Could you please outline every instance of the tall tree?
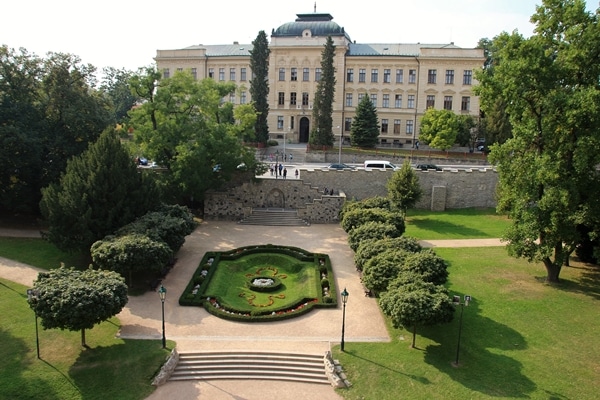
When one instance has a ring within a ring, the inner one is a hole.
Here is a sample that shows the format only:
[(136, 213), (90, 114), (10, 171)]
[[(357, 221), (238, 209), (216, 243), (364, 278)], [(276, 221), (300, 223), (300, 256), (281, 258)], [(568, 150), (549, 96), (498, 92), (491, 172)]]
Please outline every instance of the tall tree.
[(121, 123), (126, 119), (129, 112), (139, 99), (131, 90), (129, 82), (134, 72), (123, 69), (118, 69), (111, 67), (103, 69), (104, 75), (100, 89), (109, 100), (111, 107), (111, 118), (113, 123)]
[(115, 272), (89, 269), (82, 271), (62, 267), (48, 272), (40, 273), (33, 285), (33, 289), (37, 291), (37, 295), (28, 300), (31, 307), (40, 318), (44, 329), (60, 328), (74, 331), (81, 330), (81, 345), (87, 347), (85, 336), (85, 330), (114, 316), (120, 312), (127, 303), (127, 287), (122, 277)]
[(255, 128), (256, 142), (266, 144), (269, 138), (268, 118), (269, 108), (268, 100), (269, 88), (268, 78), (270, 50), (268, 46), (268, 40), (265, 31), (261, 30), (253, 42), (253, 47), (250, 51), (250, 64), (253, 75), (250, 84), (250, 92), (257, 117), (256, 116)]
[(234, 109), (231, 103), (222, 100), (235, 90), (235, 83), (218, 83), (212, 79), (194, 80), (190, 72), (178, 72), (171, 78), (155, 81), (155, 71), (147, 70), (132, 79), (135, 91), (146, 96), (143, 104), (130, 112), (130, 122), (136, 140), (141, 146), (145, 155), (168, 169), (160, 177), (166, 180), (170, 193), (177, 200), (203, 200), (205, 190), (218, 187), (230, 179), (243, 162), (249, 170), (254, 171), (258, 164), (254, 156), (254, 151), (243, 146), (243, 137), (255, 123), (256, 113), (251, 105), (239, 105)]
[(373, 148), (378, 144), (379, 130), (379, 123), (376, 109), (371, 100), (366, 94), (358, 105), (354, 119), (351, 128), (351, 142), (352, 146), (367, 148)]
[(95, 88), (95, 68), (90, 65), (82, 65), (78, 57), (68, 54), (50, 53), (45, 60), (29, 53), (22, 48), (19, 52), (2, 45), (0, 49), (0, 125), (0, 147), (4, 150), (0, 154), (0, 207), (12, 211), (37, 213), (41, 189), (52, 182), (56, 182), (65, 168), (68, 159), (86, 149), (89, 143), (95, 141), (110, 121), (109, 109), (106, 100)]
[(456, 141), (461, 125), (461, 117), (450, 110), (440, 110), (429, 108), (421, 118), (419, 139), (433, 148), (446, 150), (452, 147)]
[(598, 13), (588, 13), (582, 0), (544, 0), (530, 20), (536, 24), (534, 35), (526, 39), (516, 32), (499, 34), (494, 40), (494, 74), (481, 73), (479, 94), (485, 107), (490, 107), (498, 96), (503, 99), (513, 128), (513, 136), (503, 144), (492, 149), (491, 161), (497, 165), (500, 179), (498, 209), (509, 214), (512, 224), (505, 236), (510, 255), (544, 263), (548, 282), (558, 282), (561, 269), (569, 254), (581, 239), (580, 224), (595, 224), (600, 213), (596, 199), (600, 197), (600, 177), (596, 168), (600, 161), (600, 89), (598, 83), (600, 72), (600, 29), (598, 25)]
[(394, 172), (392, 176), (388, 181), (387, 186), (388, 196), (394, 206), (402, 212), (405, 217), (407, 209), (415, 206), (422, 196), (423, 192), (420, 185), (418, 177), (407, 159), (403, 164), (400, 170)]
[(334, 44), (331, 36), (328, 36), (321, 55), (321, 77), (318, 83), (313, 104), (313, 117), (314, 125), (311, 133), (310, 144), (318, 146), (332, 146), (334, 142), (332, 112), (333, 114), (333, 104), (335, 97), (335, 87), (336, 83), (334, 62), (336, 46)]
[(156, 207), (159, 199), (152, 183), (145, 175), (138, 172), (131, 156), (122, 145), (114, 130), (108, 130), (93, 144), (82, 154), (69, 161), (65, 172), (58, 183), (54, 183), (42, 190), (41, 210), (49, 225), (48, 239), (58, 247), (65, 250), (89, 251), (91, 244), (112, 233), (117, 229)]

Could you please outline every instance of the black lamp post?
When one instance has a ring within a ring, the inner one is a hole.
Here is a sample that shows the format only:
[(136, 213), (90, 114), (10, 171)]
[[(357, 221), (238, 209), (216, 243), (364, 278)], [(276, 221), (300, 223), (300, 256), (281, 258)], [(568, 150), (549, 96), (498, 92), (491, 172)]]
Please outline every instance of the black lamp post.
[(30, 302), (34, 307), (33, 312), (34, 310), (35, 322), (36, 345), (37, 358), (40, 359), (39, 333), (38, 332), (38, 320), (37, 311), (35, 310), (35, 306), (37, 302), (39, 293), (37, 290), (33, 289), (28, 289), (27, 291), (27, 295)]
[(158, 291), (161, 302), (162, 308), (162, 348), (166, 348), (165, 324), (164, 308), (164, 304), (166, 296), (167, 291), (165, 287), (161, 284), (161, 285)]
[(345, 322), (345, 313), (346, 305), (348, 298), (349, 294), (346, 289), (345, 287), (344, 289), (341, 293), (341, 295), (343, 306), (343, 316), (342, 327), (341, 348), (342, 353), (344, 350), (344, 342)]
[(459, 356), (460, 346), (462, 327), (462, 319), (463, 315), (464, 307), (469, 305), (469, 303), (472, 299), (470, 295), (464, 295), (464, 300), (462, 303), (460, 296), (455, 295), (453, 298), (453, 304), (456, 306), (461, 305), (461, 310), (459, 320), (459, 325), (458, 338), (455, 361), (453, 362), (453, 366), (458, 367), (459, 365)]

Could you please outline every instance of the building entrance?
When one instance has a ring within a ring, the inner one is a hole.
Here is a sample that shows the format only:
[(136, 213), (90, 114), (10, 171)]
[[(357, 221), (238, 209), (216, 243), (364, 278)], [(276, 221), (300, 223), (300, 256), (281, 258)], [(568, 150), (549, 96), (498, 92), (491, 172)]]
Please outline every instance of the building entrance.
[(308, 143), (309, 137), (310, 127), (310, 123), (309, 118), (305, 117), (301, 117), (300, 119), (299, 128), (299, 143)]

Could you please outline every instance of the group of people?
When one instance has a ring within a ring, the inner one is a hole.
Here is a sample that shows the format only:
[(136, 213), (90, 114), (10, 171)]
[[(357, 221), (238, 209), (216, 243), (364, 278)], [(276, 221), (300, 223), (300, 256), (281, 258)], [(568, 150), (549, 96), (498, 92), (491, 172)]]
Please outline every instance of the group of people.
[[(293, 161), (293, 153), (292, 155), (290, 152), (289, 157), (288, 154), (283, 154), (283, 161), (288, 161), (288, 157), (289, 158), (290, 163), (291, 162)], [(274, 157), (274, 154), (272, 153), (270, 153), (269, 156), (270, 161), (272, 162), (274, 158), (276, 158), (280, 157), (279, 156), (278, 154)]]
[[(281, 163), (273, 163), (269, 168), (269, 169), (271, 176), (275, 175), (275, 177), (282, 176), (285, 180), (287, 177), (287, 168)], [(295, 177), (298, 178), (299, 174), (298, 169), (296, 169), (295, 172)]]

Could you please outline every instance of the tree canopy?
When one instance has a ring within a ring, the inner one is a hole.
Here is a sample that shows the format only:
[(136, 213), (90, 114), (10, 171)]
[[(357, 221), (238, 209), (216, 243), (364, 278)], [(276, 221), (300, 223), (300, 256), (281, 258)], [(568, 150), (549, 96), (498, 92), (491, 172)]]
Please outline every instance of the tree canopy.
[(408, 209), (415, 206), (422, 196), (423, 192), (420, 185), (418, 177), (407, 159), (403, 164), (400, 170), (394, 172), (392, 176), (388, 181), (387, 185), (388, 197), (393, 205), (402, 212), (402, 215), (405, 216)]
[(335, 75), (334, 60), (336, 47), (333, 42), (331, 36), (328, 36), (322, 52), (321, 65), (321, 77), (317, 84), (317, 88), (314, 96), (313, 109), (313, 119), (314, 123), (310, 138), (310, 144), (318, 146), (332, 146), (334, 141), (332, 116), (336, 80)]
[(429, 108), (424, 114), (420, 123), (420, 130), (419, 139), (431, 147), (443, 150), (447, 150), (453, 146), (457, 139), (458, 134), (461, 127), (461, 117), (450, 110), (440, 110)]
[(145, 155), (167, 169), (162, 175), (162, 179), (167, 180), (167, 192), (177, 200), (186, 199), (202, 200), (207, 189), (219, 187), (239, 171), (238, 166), (243, 164), (253, 173), (258, 164), (254, 156), (254, 151), (244, 146), (243, 139), (254, 130), (256, 119), (256, 111), (251, 104), (238, 105), (234, 110), (233, 104), (223, 100), (236, 90), (235, 84), (231, 82), (219, 83), (209, 78), (197, 82), (189, 72), (176, 72), (173, 77), (159, 80), (156, 70), (147, 69), (132, 78), (133, 89), (143, 97), (145, 102), (137, 108), (130, 112), (130, 122), (135, 138)]
[(63, 267), (47, 272), (40, 273), (32, 286), (37, 295), (28, 300), (31, 307), (40, 318), (44, 329), (60, 328), (74, 331), (81, 330), (81, 345), (86, 347), (85, 336), (85, 330), (118, 314), (128, 302), (127, 287), (122, 277), (115, 272), (89, 269), (82, 271)]
[(354, 146), (366, 148), (373, 148), (377, 145), (379, 136), (379, 123), (376, 109), (373, 103), (369, 97), (366, 94), (359, 103), (356, 110), (356, 113), (351, 126), (351, 145)]
[(250, 92), (256, 113), (255, 132), (255, 140), (260, 143), (266, 144), (269, 138), (268, 116), (269, 110), (268, 98), (269, 88), (268, 80), (269, 60), (270, 50), (268, 46), (268, 41), (266, 33), (261, 30), (258, 34), (256, 38), (252, 43), (253, 47), (250, 51), (250, 65), (252, 72), (252, 78), (250, 82)]
[(114, 130), (107, 130), (85, 152), (69, 161), (65, 172), (58, 183), (54, 183), (42, 190), (41, 212), (49, 224), (47, 235), (49, 240), (61, 249), (69, 251), (89, 251), (91, 244), (101, 239), (150, 210), (158, 206), (159, 200), (157, 191), (151, 181), (137, 171), (136, 166), (127, 150), (123, 146)]
[(512, 127), (513, 136), (501, 145), (493, 146), (490, 159), (497, 167), (500, 175), (498, 210), (509, 214), (512, 225), (505, 235), (510, 255), (543, 262), (547, 272), (547, 282), (558, 282), (561, 269), (570, 253), (582, 239), (580, 225), (588, 225), (588, 235), (598, 234), (600, 226), (599, 194), (600, 178), (596, 167), (600, 164), (600, 89), (597, 79), (600, 74), (600, 31), (598, 25), (598, 14), (586, 12), (584, 0), (544, 0), (530, 20), (536, 25), (533, 35), (528, 40), (517, 32), (502, 33), (493, 39), (493, 68), (483, 70), (478, 76), (480, 83), (476, 93), (481, 96), (482, 110), (491, 110), (501, 98)]

